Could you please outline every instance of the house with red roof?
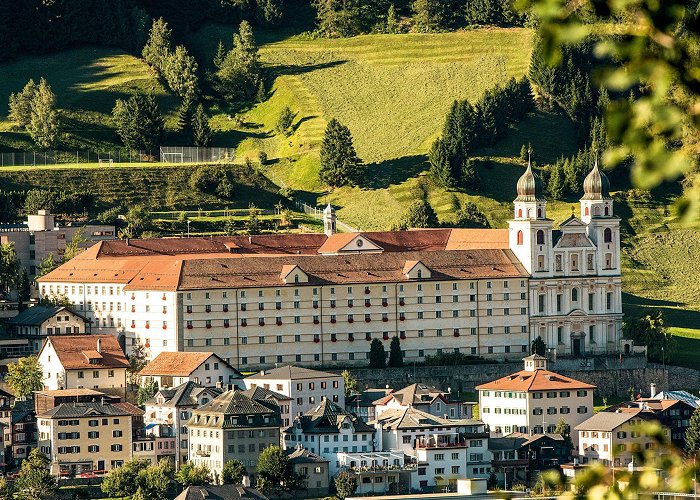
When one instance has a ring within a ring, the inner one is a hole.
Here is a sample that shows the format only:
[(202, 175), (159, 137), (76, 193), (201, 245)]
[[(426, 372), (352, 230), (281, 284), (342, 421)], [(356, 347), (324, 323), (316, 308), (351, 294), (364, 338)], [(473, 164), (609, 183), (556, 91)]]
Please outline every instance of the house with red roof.
[(593, 415), (593, 392), (597, 386), (548, 370), (548, 358), (534, 354), (524, 358), (524, 369), (504, 377), (477, 386), (481, 418), (488, 426), (492, 437), (499, 437), (516, 432), (533, 435), (553, 432), (558, 422), (562, 419), (571, 429), (572, 438), (575, 444), (578, 437), (572, 432), (576, 426)]
[(38, 355), (44, 376), (44, 390), (75, 389), (93, 389), (119, 396), (123, 401), (126, 397), (128, 362), (115, 336), (111, 335), (62, 335), (47, 337)]

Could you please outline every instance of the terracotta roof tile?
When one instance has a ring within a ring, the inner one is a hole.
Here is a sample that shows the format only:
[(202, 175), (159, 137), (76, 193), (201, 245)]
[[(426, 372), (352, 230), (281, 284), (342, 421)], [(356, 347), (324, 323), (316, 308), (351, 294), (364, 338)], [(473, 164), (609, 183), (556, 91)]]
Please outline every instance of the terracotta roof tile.
[(596, 386), (547, 370), (543, 370), (527, 371), (523, 370), (502, 378), (477, 386), (476, 390), (496, 390), (529, 391), (566, 390), (591, 389), (595, 389)]
[[(54, 349), (64, 369), (91, 369), (114, 368), (128, 368), (129, 364), (115, 336), (111, 335), (62, 335), (60, 336), (49, 336), (42, 348), (42, 352), (50, 342)], [(88, 356), (90, 352), (97, 353), (97, 342), (99, 338), (101, 345), (99, 354), (101, 358), (97, 364), (90, 364)]]
[(461, 250), (484, 249), (509, 249), (509, 229), (452, 229), (449, 238), (445, 247), (446, 250)]
[(146, 365), (138, 374), (142, 376), (157, 376), (161, 375), (178, 376), (187, 376), (189, 375), (211, 357), (215, 356), (219, 362), (228, 366), (235, 371), (228, 363), (213, 352), (162, 352)]

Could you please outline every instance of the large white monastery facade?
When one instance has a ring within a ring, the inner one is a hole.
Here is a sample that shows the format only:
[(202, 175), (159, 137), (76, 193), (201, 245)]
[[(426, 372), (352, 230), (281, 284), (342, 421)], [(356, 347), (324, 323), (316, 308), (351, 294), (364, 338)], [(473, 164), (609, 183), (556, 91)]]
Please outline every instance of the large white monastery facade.
[(622, 316), (619, 219), (614, 215), (608, 180), (596, 164), (585, 180), (580, 217), (570, 217), (555, 230), (547, 214), (540, 179), (529, 166), (518, 182), (513, 217), (507, 229), (434, 229), (387, 232), (335, 233), (335, 214), (329, 206), (324, 213), (325, 234), (301, 234), (102, 241), (38, 280), (41, 296), (65, 295), (79, 312), (92, 321), (92, 333), (113, 333), (123, 342), (128, 353), (133, 345), (142, 344), (151, 358), (168, 351), (213, 351), (239, 369), (256, 369), (284, 363), (311, 365), (366, 364), (370, 341), (377, 337), (388, 344), (392, 336), (400, 337), (406, 361), (421, 361), (430, 354), (454, 352), (494, 359), (521, 358), (538, 335), (560, 355), (585, 355), (619, 352)]

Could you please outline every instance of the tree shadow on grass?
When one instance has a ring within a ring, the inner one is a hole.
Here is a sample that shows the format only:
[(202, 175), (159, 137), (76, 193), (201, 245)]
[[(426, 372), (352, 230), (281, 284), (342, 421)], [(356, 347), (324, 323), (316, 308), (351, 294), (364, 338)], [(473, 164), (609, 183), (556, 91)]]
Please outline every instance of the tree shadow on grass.
[(266, 68), (272, 78), (284, 75), (289, 75), (293, 76), (311, 72), (318, 70), (332, 68), (346, 63), (348, 60), (337, 60), (335, 61), (330, 61), (322, 63), (310, 64), (295, 64), (291, 65), (285, 64), (275, 65), (271, 65)]
[(401, 184), (411, 178), (418, 176), (420, 173), (429, 168), (425, 155), (414, 155), (373, 163), (366, 165), (365, 181), (362, 185), (363, 188), (374, 189), (380, 189), (387, 188), (391, 185)]
[(665, 317), (667, 326), (695, 329), (700, 329), (700, 311), (684, 308), (687, 305), (679, 302), (647, 298), (624, 292), (623, 292), (622, 297), (623, 309), (626, 314), (635, 315), (640, 314), (645, 310), (653, 309), (662, 311)]

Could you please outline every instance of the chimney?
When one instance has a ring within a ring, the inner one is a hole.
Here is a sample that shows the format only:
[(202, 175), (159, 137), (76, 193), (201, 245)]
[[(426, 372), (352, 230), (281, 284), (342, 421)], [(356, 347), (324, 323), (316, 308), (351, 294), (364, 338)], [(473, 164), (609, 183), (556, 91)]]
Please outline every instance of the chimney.
[(657, 392), (656, 391), (657, 387), (655, 383), (651, 383), (650, 390), (650, 397), (653, 398), (655, 397)]
[(99, 337), (97, 340), (97, 344), (96, 349), (98, 353), (101, 353), (101, 340)]

